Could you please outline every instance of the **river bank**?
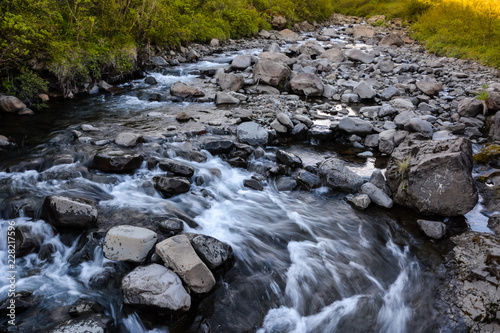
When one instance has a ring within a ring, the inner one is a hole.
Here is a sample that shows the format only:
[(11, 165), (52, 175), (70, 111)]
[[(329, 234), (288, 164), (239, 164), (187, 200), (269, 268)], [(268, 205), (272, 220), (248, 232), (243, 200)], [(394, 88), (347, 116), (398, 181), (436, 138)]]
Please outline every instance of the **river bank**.
[[(217, 325), (231, 331), (332, 331), (380, 330), (398, 332), (423, 332), (437, 327), (455, 331), (496, 329), (495, 293), (496, 237), (491, 234), (498, 205), (498, 156), (490, 153), (486, 164), (474, 163), (472, 155), (498, 138), (498, 85), (495, 70), (467, 61), (432, 56), (407, 36), (403, 27), (374, 28), (357, 19), (339, 16), (327, 27), (304, 26), (301, 34), (287, 30), (261, 33), (260, 39), (233, 41), (209, 47), (198, 44), (181, 54), (152, 56), (147, 77), (116, 86), (101, 85), (102, 92), (74, 102), (65, 102), (31, 118), (3, 113), (0, 134), (5, 135), (2, 167), (2, 218), (15, 220), (35, 237), (21, 262), (35, 271), (23, 273), (28, 309), (44, 309), (27, 281), (43, 286), (54, 284), (43, 280), (52, 264), (40, 258), (41, 248), (49, 242), (56, 248), (48, 257), (65, 259), (57, 266), (67, 272), (72, 295), (104, 302), (84, 281), (95, 276), (115, 274), (114, 286), (106, 285), (115, 299), (102, 310), (117, 330), (132, 330), (130, 312), (152, 327), (164, 326), (139, 310), (115, 315), (121, 300), (122, 278), (138, 264), (122, 263), (102, 249), (112, 227), (125, 224), (148, 229), (160, 238), (169, 239), (158, 223), (174, 218), (183, 220), (186, 231), (212, 236), (233, 247), (235, 260), (214, 274), (215, 291), (204, 296), (192, 296), (193, 308), (187, 316), (169, 317), (169, 330), (212, 331)], [(49, 195), (71, 198), (72, 203), (92, 206), (82, 227), (86, 232), (69, 230), (47, 215)], [(92, 241), (81, 247), (94, 255), (74, 263), (78, 274), (63, 265), (79, 245), (71, 242), (81, 233)], [(479, 245), (489, 244), (482, 264), (472, 269), (465, 260), (468, 238)], [(229, 310), (214, 315), (223, 304), (234, 310), (234, 302), (244, 299), (251, 317), (239, 312), (226, 321)], [(169, 262), (155, 244), (159, 258), (147, 253), (141, 264)], [(255, 302), (237, 282), (265, 298), (256, 311), (250, 309)], [(466, 233), (456, 238), (461, 250), (449, 253), (454, 237), (468, 228), (487, 235)], [(470, 302), (463, 290), (479, 290), (485, 296)], [(192, 54), (201, 61), (184, 65), (177, 58)], [(387, 276), (368, 261), (387, 262)], [(352, 319), (364, 317), (367, 325), (353, 327)], [(484, 103), (475, 97), (482, 89), (488, 93)], [(182, 276), (173, 262), (166, 265)], [(198, 290), (184, 280), (187, 290)], [(331, 322), (333, 313), (343, 320)], [(354, 276), (362, 282), (347, 283)], [(458, 256), (444, 262), (442, 256)], [(34, 325), (26, 318), (26, 330)], [(407, 290), (408, 280), (416, 290)], [(371, 250), (382, 252), (371, 258)], [(368, 321), (367, 313), (377, 313)], [(434, 318), (424, 326), (424, 318)], [(425, 283), (432, 285), (426, 294)]]

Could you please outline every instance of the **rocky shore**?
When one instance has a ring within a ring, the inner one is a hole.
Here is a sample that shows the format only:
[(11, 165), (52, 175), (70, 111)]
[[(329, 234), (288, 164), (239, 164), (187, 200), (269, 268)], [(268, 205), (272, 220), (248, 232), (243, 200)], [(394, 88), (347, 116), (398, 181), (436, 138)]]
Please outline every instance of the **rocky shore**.
[[(137, 97), (142, 100), (191, 103), (185, 111), (170, 115), (167, 110), (152, 111), (144, 115), (165, 131), (161, 135), (120, 125), (106, 128), (85, 124), (61, 134), (61, 141), (71, 136), (73, 148), (66, 153), (20, 165), (14, 165), (3, 171), (12, 172), (33, 169), (40, 171), (81, 160), (77, 152), (84, 153), (82, 174), (133, 174), (146, 162), (149, 169), (159, 168), (164, 174), (155, 176), (150, 184), (143, 184), (143, 190), (170, 198), (191, 191), (193, 184), (199, 185), (221, 176), (216, 168), (208, 174), (200, 174), (194, 165), (207, 160), (207, 153), (219, 156), (233, 167), (249, 169), (255, 176), (244, 181), (244, 187), (257, 191), (272, 185), (279, 191), (312, 191), (323, 186), (339, 193), (357, 209), (364, 210), (374, 205), (389, 210), (396, 206), (412, 210), (421, 216), (417, 223), (424, 237), (431, 238), (437, 245), (452, 242), (456, 245), (446, 254), (447, 272), (440, 293), (448, 308), (443, 310), (458, 332), (494, 332), (500, 330), (498, 300), (500, 241), (498, 234), (500, 199), (500, 84), (497, 71), (470, 61), (435, 57), (410, 38), (398, 20), (377, 28), (358, 18), (335, 16), (323, 26), (304, 23), (296, 26), (296, 30), (262, 31), (257, 39), (189, 46), (178, 53), (158, 54), (142, 65), (147, 72), (173, 73), (180, 63), (195, 61), (213, 54), (246, 49), (259, 49), (255, 54), (239, 54), (225, 67), (194, 71), (196, 83), (173, 82), (168, 91)], [(41, 218), (59, 230), (89, 230), (100, 237), (104, 255), (108, 260), (129, 262), (134, 268), (121, 279), (124, 305), (177, 314), (190, 310), (191, 300), (211, 291), (217, 283), (217, 278), (231, 268), (232, 247), (212, 237), (183, 231), (185, 227), (196, 230), (197, 223), (185, 213), (171, 207), (171, 215), (154, 221), (146, 219), (139, 225), (128, 225), (98, 204), (100, 193), (94, 197), (48, 196), (42, 202), (12, 201), (8, 205), (12, 216), (31, 211), (34, 217), (41, 206)], [(450, 234), (450, 218), (465, 215), (477, 207), (489, 220), (490, 233), (468, 231), (459, 235)], [(79, 317), (54, 328), (53, 332), (63, 332), (83, 323), (89, 327), (106, 327), (109, 323), (93, 310), (79, 312)], [(19, 256), (35, 252), (49, 256), (56, 249), (40, 248), (28, 229), (17, 228)], [(325, 146), (331, 153), (315, 163), (308, 162), (294, 146)], [(345, 162), (373, 157), (378, 161), (377, 169), (369, 176), (359, 174)], [(5, 112), (26, 112), (25, 106), (13, 97), (0, 96), (0, 108)], [(112, 86), (102, 82), (86, 88), (88, 92), (122, 93), (126, 86)], [(13, 150), (18, 143), (0, 134), (0, 151)], [(185, 163), (158, 153), (166, 142)], [(144, 74), (144, 85), (158, 84), (154, 76)], [(97, 284), (107, 276), (99, 276), (92, 281)], [(178, 142), (189, 144), (176, 148)]]

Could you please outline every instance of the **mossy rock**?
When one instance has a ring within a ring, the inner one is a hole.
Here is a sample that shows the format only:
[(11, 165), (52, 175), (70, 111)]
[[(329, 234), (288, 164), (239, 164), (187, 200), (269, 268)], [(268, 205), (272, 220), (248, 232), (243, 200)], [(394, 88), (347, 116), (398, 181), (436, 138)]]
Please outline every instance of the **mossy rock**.
[(473, 158), (474, 162), (482, 164), (487, 164), (493, 160), (500, 158), (500, 145), (490, 144), (485, 147), (478, 153), (473, 156)]

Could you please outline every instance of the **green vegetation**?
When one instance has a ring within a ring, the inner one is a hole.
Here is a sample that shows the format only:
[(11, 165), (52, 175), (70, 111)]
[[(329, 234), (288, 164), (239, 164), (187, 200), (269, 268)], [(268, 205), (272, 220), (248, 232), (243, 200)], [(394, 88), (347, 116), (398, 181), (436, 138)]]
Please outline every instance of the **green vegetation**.
[(500, 146), (498, 145), (492, 144), (488, 144), (478, 153), (473, 156), (473, 158), (474, 162), (482, 164), (487, 164), (491, 161), (500, 158)]
[(401, 178), (403, 179), (407, 171), (410, 166), (411, 162), (411, 156), (409, 156), (404, 159), (405, 160), (399, 161), (397, 161), (397, 163), (398, 169), (401, 174)]
[[(134, 68), (138, 54), (147, 54), (156, 48), (174, 48), (193, 42), (206, 42), (213, 38), (228, 39), (255, 35), (261, 29), (269, 29), (272, 16), (281, 15), (286, 16), (288, 28), (300, 21), (324, 21), (334, 12), (368, 17), (383, 14), (389, 19), (399, 16), (412, 24), (415, 38), (425, 43), (429, 50), (438, 54), (472, 58), (500, 68), (500, 2), (496, 0), (330, 0), (161, 0), (2, 0), (0, 7), (0, 92), (17, 95), (31, 105), (39, 106), (38, 92), (47, 90), (47, 81), (58, 83), (61, 91), (68, 96), (86, 84), (106, 77), (119, 78)], [(379, 26), (387, 24), (381, 20), (373, 24)]]

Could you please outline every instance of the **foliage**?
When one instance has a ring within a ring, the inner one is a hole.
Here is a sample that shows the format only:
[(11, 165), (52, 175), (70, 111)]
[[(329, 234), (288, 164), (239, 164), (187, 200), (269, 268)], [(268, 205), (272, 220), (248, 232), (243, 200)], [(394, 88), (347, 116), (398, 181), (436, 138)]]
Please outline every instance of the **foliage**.
[(411, 156), (408, 156), (408, 157), (401, 161), (397, 161), (397, 163), (398, 169), (401, 174), (401, 177), (404, 178), (404, 176), (410, 166), (411, 162)]
[(30, 70), (24, 68), (20, 70), (20, 74), (12, 78), (4, 78), (2, 81), (2, 88), (9, 94), (18, 96), (21, 99), (29, 106), (38, 109), (45, 107), (44, 101), (38, 96), (40, 92), (45, 92), (48, 88), (48, 83)]
[(500, 146), (498, 145), (492, 144), (488, 144), (478, 153), (473, 156), (473, 158), (474, 162), (482, 164), (488, 164), (489, 162), (494, 160), (500, 158)]
[(486, 83), (485, 85), (483, 85), (481, 90), (478, 92), (476, 92), (476, 99), (480, 101), (485, 101), (489, 98), (489, 94), (487, 90), (488, 86)]

